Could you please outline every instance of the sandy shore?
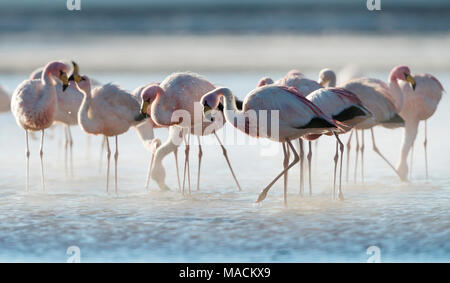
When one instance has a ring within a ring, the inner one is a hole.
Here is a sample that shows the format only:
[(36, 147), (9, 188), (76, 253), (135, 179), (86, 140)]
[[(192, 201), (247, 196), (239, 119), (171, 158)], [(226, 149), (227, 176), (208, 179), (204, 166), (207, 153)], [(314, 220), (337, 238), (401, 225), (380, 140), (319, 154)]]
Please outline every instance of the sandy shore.
[(152, 72), (184, 70), (203, 71), (249, 71), (262, 70), (283, 71), (292, 67), (307, 71), (324, 67), (341, 68), (351, 64), (363, 70), (367, 69), (384, 71), (396, 64), (409, 64), (412, 68), (427, 71), (438, 70), (445, 71), (450, 68), (450, 33), (443, 35), (380, 36), (370, 35), (273, 35), (193, 36), (98, 36), (90, 35), (81, 37), (59, 36), (38, 37), (31, 35), (0, 35), (0, 72), (27, 72), (53, 59), (62, 58), (76, 59), (88, 71), (119, 71)]

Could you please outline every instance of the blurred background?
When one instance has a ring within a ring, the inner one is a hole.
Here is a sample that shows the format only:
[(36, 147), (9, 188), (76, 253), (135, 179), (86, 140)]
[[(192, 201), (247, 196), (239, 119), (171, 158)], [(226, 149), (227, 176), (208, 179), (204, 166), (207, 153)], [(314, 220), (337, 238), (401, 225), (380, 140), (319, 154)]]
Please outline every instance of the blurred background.
[(133, 0), (129, 1), (111, 0), (81, 0), (82, 11), (69, 11), (64, 0), (23, 1), (1, 0), (0, 5), (0, 72), (22, 72), (41, 65), (53, 58), (77, 58), (89, 71), (172, 71), (177, 70), (210, 71), (239, 70), (243, 71), (266, 70), (284, 71), (290, 67), (306, 71), (324, 67), (341, 68), (350, 65), (363, 69), (386, 71), (394, 64), (408, 62), (412, 67), (444, 70), (450, 62), (450, 1), (444, 0), (417, 1), (413, 0), (381, 1), (381, 11), (368, 11), (365, 0), (281, 0), (277, 1), (261, 0), (195, 0), (191, 1), (175, 0)]

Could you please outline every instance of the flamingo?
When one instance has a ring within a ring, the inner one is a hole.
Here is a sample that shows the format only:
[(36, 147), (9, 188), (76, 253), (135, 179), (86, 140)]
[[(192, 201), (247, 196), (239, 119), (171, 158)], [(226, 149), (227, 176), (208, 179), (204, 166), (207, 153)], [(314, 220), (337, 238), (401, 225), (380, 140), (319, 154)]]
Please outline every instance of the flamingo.
[(197, 135), (199, 146), (199, 163), (197, 181), (197, 190), (199, 189), (200, 179), (200, 170), (202, 155), (200, 137), (209, 133), (204, 130), (214, 128), (213, 133), (218, 142), (238, 189), (241, 190), (241, 188), (230, 163), (227, 151), (215, 132), (222, 127), (224, 123), (214, 122), (206, 122), (196, 117), (194, 109), (196, 105), (202, 106), (198, 104), (203, 94), (214, 89), (214, 85), (197, 74), (185, 72), (171, 74), (162, 83), (149, 85), (142, 93), (143, 102), (141, 108), (141, 114), (145, 116), (150, 115), (151, 119), (158, 125), (162, 127), (169, 127), (179, 125), (180, 121), (173, 121), (172, 117), (176, 110), (184, 110), (192, 117), (190, 125), (184, 125), (184, 130), (178, 127), (171, 130), (169, 134), (169, 141), (159, 147), (155, 154), (151, 176), (157, 183), (161, 189), (167, 189), (165, 182), (165, 171), (162, 165), (162, 159), (169, 153), (175, 151), (179, 144), (173, 143), (175, 137), (183, 138), (186, 145), (183, 184), (183, 193), (187, 169), (189, 189), (190, 190), (189, 153), (190, 147), (189, 142), (191, 134)]
[[(57, 87), (57, 107), (54, 119), (55, 122), (64, 125), (65, 141), (65, 163), (66, 173), (67, 175), (68, 161), (68, 152), (70, 152), (70, 156), (69, 160), (71, 176), (73, 176), (73, 140), (71, 130), (71, 126), (78, 124), (78, 111), (83, 99), (83, 95), (74, 84), (69, 84), (69, 85), (63, 94), (60, 87)], [(79, 71), (79, 65), (73, 61), (71, 61), (72, 67), (72, 73), (69, 79), (70, 81), (74, 80), (78, 83), (81, 79)], [(30, 74), (30, 79), (34, 79), (40, 77), (42, 73), (42, 68), (38, 68)], [(92, 86), (97, 86), (100, 84), (95, 81)]]
[[(404, 120), (399, 114), (397, 109), (403, 104), (401, 93), (398, 83), (399, 80), (408, 82), (414, 89), (416, 84), (410, 73), (409, 69), (402, 66), (397, 66), (391, 72), (389, 78), (389, 86), (381, 80), (370, 78), (361, 78), (353, 79), (342, 84), (339, 86), (352, 92), (361, 100), (363, 105), (373, 114), (371, 118), (364, 121), (354, 126), (356, 141), (356, 155), (354, 181), (356, 183), (358, 155), (358, 151), (361, 150), (361, 176), (363, 181), (364, 171), (364, 164), (363, 160), (364, 148), (364, 129), (370, 129), (371, 133), (373, 150), (401, 177), (396, 169), (379, 150), (376, 145), (375, 140), (373, 127), (380, 125), (389, 128), (396, 128), (404, 125)], [(349, 136), (347, 144), (347, 181), (348, 179), (350, 144), (353, 132)], [(357, 130), (361, 130), (362, 146), (359, 146), (359, 140)], [(401, 98), (396, 103), (392, 98), (393, 96)]]
[(22, 82), (16, 89), (13, 94), (11, 101), (11, 110), (15, 118), (18, 125), (25, 130), (26, 136), (26, 190), (29, 191), (29, 159), (30, 153), (29, 149), (28, 134), (29, 131), (41, 131), (40, 151), (41, 175), (41, 182), (43, 190), (45, 191), (45, 182), (43, 164), (43, 154), (44, 134), (45, 130), (53, 124), (55, 115), (57, 110), (57, 92), (56, 87), (57, 83), (56, 78), (62, 82), (62, 87), (63, 91), (67, 88), (68, 84), (67, 72), (69, 68), (66, 64), (58, 61), (52, 61), (45, 66), (40, 79), (31, 80), (29, 79)]
[(114, 185), (116, 196), (118, 191), (117, 181), (118, 171), (117, 166), (119, 153), (118, 148), (118, 136), (128, 131), (129, 128), (137, 125), (143, 121), (136, 118), (136, 114), (139, 113), (139, 103), (133, 95), (116, 85), (111, 83), (98, 87), (91, 91), (90, 82), (88, 76), (82, 76), (80, 81), (74, 83), (83, 94), (83, 100), (79, 109), (78, 116), (79, 124), (83, 131), (89, 134), (102, 135), (105, 137), (107, 149), (107, 172), (106, 191), (109, 192), (109, 176), (111, 149), (110, 149), (108, 137), (115, 137), (115, 155), (114, 153), (115, 167)]
[[(402, 80), (396, 85), (392, 86), (400, 89), (390, 93), (392, 98), (400, 115), (405, 122), (401, 147), (400, 157), (398, 162), (396, 168), (402, 181), (408, 181), (407, 174), (408, 170), (407, 161), (408, 154), (410, 149), (412, 150), (417, 134), (418, 128), (420, 121), (424, 121), (425, 138), (423, 143), (425, 155), (425, 169), (426, 179), (428, 179), (427, 132), (427, 120), (434, 114), (441, 99), (444, 89), (441, 83), (433, 76), (429, 74), (417, 74), (407, 77), (408, 83)], [(399, 66), (393, 69), (398, 70), (394, 77), (401, 78), (401, 73), (410, 74), (408, 66)], [(415, 82), (411, 87), (409, 82)]]
[[(280, 177), (284, 175), (284, 204), (287, 205), (287, 173), (290, 168), (299, 162), (300, 158), (291, 142), (291, 141), (309, 134), (320, 134), (339, 130), (339, 128), (332, 119), (325, 114), (315, 105), (310, 101), (303, 97), (296, 89), (278, 85), (267, 85), (255, 89), (248, 94), (245, 99), (241, 110), (238, 110), (234, 96), (230, 89), (223, 87), (217, 88), (209, 92), (202, 97), (201, 102), (204, 107), (204, 116), (208, 118), (210, 114), (210, 109), (217, 109), (220, 99), (224, 97), (225, 116), (226, 120), (239, 130), (251, 136), (256, 137), (261, 135), (261, 127), (267, 127), (267, 134), (263, 136), (274, 141), (287, 144), (283, 148), (284, 158), (283, 165), (284, 169), (262, 190), (257, 199), (257, 204), (266, 198), (268, 192), (273, 185)], [(270, 121), (266, 126), (255, 122), (259, 121), (259, 116), (261, 110), (266, 111), (279, 111), (278, 132), (272, 127)], [(288, 148), (294, 153), (294, 159), (289, 165)], [(245, 121), (245, 123), (236, 123), (235, 118), (239, 121)], [(255, 118), (255, 121), (250, 120), (251, 116)]]
[[(299, 71), (294, 69), (289, 71), (285, 76), (275, 82), (269, 77), (264, 77), (259, 80), (256, 87), (260, 87), (269, 84), (273, 84), (291, 87), (295, 87), (301, 95), (305, 96), (317, 90), (327, 86), (334, 86), (336, 82), (336, 74), (330, 69), (326, 68), (319, 71), (318, 82), (307, 78)], [(318, 142), (317, 137), (313, 139), (311, 135), (308, 139), (308, 145), (309, 151), (307, 156), (309, 180), (309, 195), (312, 195), (311, 167), (312, 161), (312, 140), (316, 140), (315, 146), (317, 150)], [(300, 155), (300, 194), (303, 194), (303, 178), (304, 156), (303, 143), (304, 137), (298, 140)]]
[[(333, 198), (335, 198), (336, 178), (337, 163), (339, 158), (338, 151), (338, 145), (340, 148), (341, 155), (340, 166), (340, 174), (338, 195), (339, 199), (343, 200), (342, 187), (341, 189), (343, 149), (343, 145), (337, 135), (345, 133), (359, 123), (371, 117), (372, 114), (363, 106), (361, 101), (354, 93), (342, 88), (322, 88), (310, 93), (306, 98), (312, 102), (318, 107), (328, 116), (343, 124), (342, 130), (335, 134), (336, 136), (336, 151), (334, 159), (335, 164), (334, 165)], [(320, 135), (315, 134), (306, 136), (307, 140), (317, 139)], [(325, 82), (325, 84), (329, 84), (329, 82)], [(301, 182), (303, 179), (301, 176)]]
[(10, 98), (8, 94), (4, 88), (0, 85), (0, 113), (10, 111)]
[[(154, 128), (162, 128), (152, 120), (150, 115), (140, 114), (142, 115), (140, 119), (146, 118), (145, 122), (142, 123), (135, 128), (141, 140), (146, 148), (151, 152), (151, 156), (146, 179), (146, 183), (145, 187), (148, 191), (149, 182), (151, 177), (152, 168), (154, 163), (156, 150), (162, 145), (161, 141), (154, 137)], [(178, 146), (175, 142), (175, 137), (176, 129), (171, 128), (176, 126), (172, 126), (168, 128), (169, 130), (169, 136), (167, 140), (163, 145), (163, 149), (161, 149), (161, 153), (158, 154), (158, 167), (162, 167), (162, 161), (167, 154), (173, 153), (175, 158), (176, 171), (179, 191), (181, 191), (180, 179), (179, 175), (178, 162)], [(139, 87), (134, 90), (133, 94), (142, 105), (142, 95), (144, 90), (149, 86), (155, 84), (159, 85), (159, 83), (149, 83), (151, 84), (146, 84)], [(164, 190), (168, 188), (162, 185), (160, 187)]]

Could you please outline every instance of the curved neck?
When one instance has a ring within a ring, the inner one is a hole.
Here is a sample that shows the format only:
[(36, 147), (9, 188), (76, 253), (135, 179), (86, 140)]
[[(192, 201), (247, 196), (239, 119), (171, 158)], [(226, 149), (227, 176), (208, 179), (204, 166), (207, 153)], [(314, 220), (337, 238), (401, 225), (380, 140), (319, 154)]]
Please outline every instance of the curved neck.
[(87, 132), (91, 133), (95, 133), (96, 129), (96, 122), (94, 118), (92, 117), (95, 111), (90, 110), (92, 101), (91, 90), (89, 89), (87, 90), (82, 90), (83, 95), (83, 99), (79, 109), (78, 116), (79, 123), (82, 128)]
[(392, 77), (392, 74), (389, 78), (389, 82), (390, 92), (391, 96), (394, 101), (394, 105), (396, 108), (398, 112), (400, 112), (402, 108), (404, 103), (404, 99), (403, 94), (398, 84), (398, 83), (397, 79)]
[(163, 95), (165, 94), (161, 91), (156, 94), (155, 98), (150, 107), (151, 109), (151, 119), (158, 125), (164, 127), (168, 127), (177, 124), (177, 123), (172, 121), (172, 116), (174, 109), (173, 109), (169, 106), (170, 101), (165, 101), (168, 99), (163, 99)]
[(52, 78), (52, 74), (48, 68), (45, 68), (42, 72), (41, 76), (41, 80), (45, 86), (46, 85), (52, 86), (56, 85), (56, 83), (53, 77)]
[(224, 103), (225, 109), (224, 113), (226, 120), (236, 128), (244, 132), (248, 132), (248, 124), (247, 117), (246, 113), (242, 110), (239, 110), (236, 105), (236, 101), (234, 96), (231, 92), (230, 90), (225, 90), (219, 95), (224, 97)]

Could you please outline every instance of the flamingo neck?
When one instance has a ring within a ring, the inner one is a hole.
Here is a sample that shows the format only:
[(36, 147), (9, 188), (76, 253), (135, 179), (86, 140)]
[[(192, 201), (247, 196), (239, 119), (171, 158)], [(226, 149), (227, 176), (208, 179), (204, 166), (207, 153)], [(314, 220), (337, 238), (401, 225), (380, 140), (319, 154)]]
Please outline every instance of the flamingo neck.
[(247, 116), (244, 110), (240, 110), (237, 108), (236, 101), (234, 96), (229, 89), (226, 89), (219, 95), (225, 97), (224, 104), (226, 111), (224, 111), (224, 115), (226, 120), (236, 128), (244, 132), (248, 132), (248, 125)]
[(400, 87), (396, 78), (391, 75), (389, 78), (390, 94), (394, 101), (394, 105), (398, 112), (400, 112), (402, 107), (403, 107), (404, 101), (404, 97), (403, 93), (400, 88)]
[(98, 132), (96, 120), (94, 119), (93, 114), (96, 111), (92, 111), (91, 106), (92, 98), (91, 91), (92, 90), (88, 89), (86, 90), (82, 90), (83, 95), (83, 99), (79, 109), (78, 116), (78, 120), (80, 125), (83, 129), (85, 131), (89, 133), (94, 133)]
[(151, 105), (151, 118), (156, 124), (157, 125), (163, 127), (169, 127), (173, 125), (177, 124), (177, 121), (173, 122), (172, 119), (173, 109), (171, 109), (170, 105), (166, 104), (169, 103), (163, 99), (162, 98), (163, 94), (159, 91), (156, 95), (154, 100)]

